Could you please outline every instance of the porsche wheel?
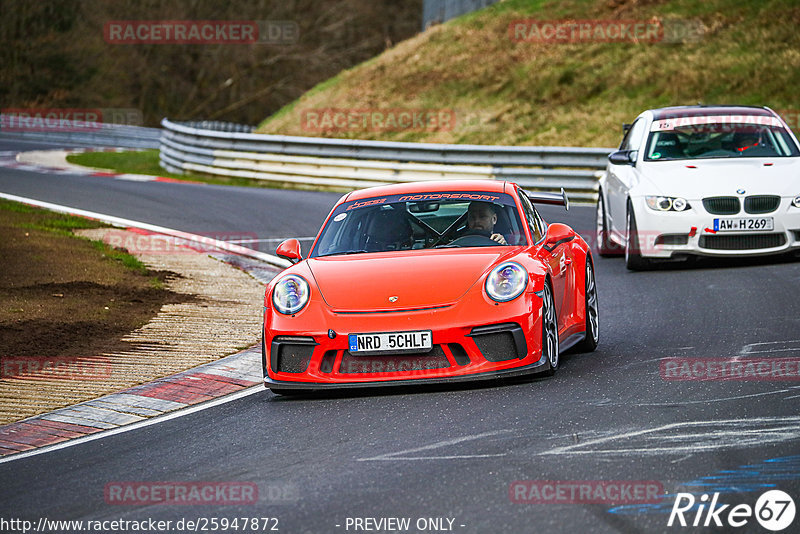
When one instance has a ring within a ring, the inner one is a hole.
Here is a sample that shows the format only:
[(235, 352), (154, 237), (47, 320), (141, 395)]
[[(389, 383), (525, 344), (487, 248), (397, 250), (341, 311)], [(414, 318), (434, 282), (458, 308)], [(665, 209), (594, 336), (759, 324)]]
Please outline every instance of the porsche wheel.
[(598, 202), (596, 208), (596, 245), (598, 252), (601, 257), (619, 256), (622, 252), (621, 247), (609, 239), (609, 233), (605, 205), (601, 191), (598, 198)]
[(585, 278), (585, 338), (577, 345), (577, 349), (581, 352), (591, 352), (595, 350), (598, 344), (599, 338), (599, 310), (596, 284), (592, 262), (587, 255)]
[(649, 261), (641, 256), (641, 251), (637, 227), (633, 208), (629, 203), (627, 212), (626, 225), (626, 234), (625, 259), (626, 267), (631, 270), (645, 270), (649, 265)]
[(559, 346), (557, 316), (552, 291), (548, 283), (545, 283), (543, 291), (542, 304), (542, 349), (543, 353), (547, 359), (549, 367), (545, 374), (552, 376), (557, 370), (559, 363)]

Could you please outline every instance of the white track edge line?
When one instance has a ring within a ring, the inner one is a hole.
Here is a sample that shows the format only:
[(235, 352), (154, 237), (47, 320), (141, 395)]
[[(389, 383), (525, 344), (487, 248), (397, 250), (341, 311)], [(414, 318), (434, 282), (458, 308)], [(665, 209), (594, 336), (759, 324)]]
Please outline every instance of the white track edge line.
[[(36, 206), (58, 212), (82, 216), (101, 221), (117, 226), (126, 227), (133, 227), (182, 238), (191, 241), (212, 245), (220, 249), (255, 258), (279, 266), (285, 267), (283, 259), (222, 241), (145, 223), (50, 203), (0, 192), (0, 198)], [(237, 399), (258, 392), (261, 385), (250, 387), (240, 392), (225, 396), (199, 405), (181, 409), (175, 412), (153, 417), (149, 419), (114, 429), (106, 430), (83, 437), (29, 451), (14, 454), (5, 458), (0, 458), (0, 464), (56, 450), (157, 423), (192, 413)]]
[(190, 241), (207, 245), (236, 254), (251, 257), (281, 268), (289, 267), (291, 263), (279, 257), (215, 239), (199, 235), (141, 222), (51, 203), (25, 197), (18, 196), (0, 192), (0, 198), (23, 203), (67, 214), (81, 216), (101, 221), (119, 227), (132, 227), (180, 238)]

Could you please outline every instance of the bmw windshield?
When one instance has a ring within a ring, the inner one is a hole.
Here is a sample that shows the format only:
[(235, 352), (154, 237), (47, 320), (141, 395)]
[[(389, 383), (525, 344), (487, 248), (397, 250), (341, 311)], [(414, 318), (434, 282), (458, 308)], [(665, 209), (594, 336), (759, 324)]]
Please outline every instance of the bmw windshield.
[(645, 161), (685, 160), (690, 159), (717, 158), (795, 157), (800, 155), (797, 145), (790, 134), (776, 118), (769, 116), (755, 115), (751, 116), (700, 116), (678, 117), (653, 121), (646, 145)]
[(487, 246), (512, 246), (527, 245), (527, 240), (514, 198), (504, 193), (470, 192), (444, 192), (397, 195), (350, 201), (337, 206), (327, 222), (311, 252), (310, 257), (377, 252)]

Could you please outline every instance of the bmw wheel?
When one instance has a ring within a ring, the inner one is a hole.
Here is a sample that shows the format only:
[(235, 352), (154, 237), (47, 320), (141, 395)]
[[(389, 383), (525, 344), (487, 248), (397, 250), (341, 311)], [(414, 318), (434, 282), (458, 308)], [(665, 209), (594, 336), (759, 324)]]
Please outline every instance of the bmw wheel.
[(607, 223), (607, 219), (602, 190), (599, 194), (598, 201), (596, 208), (596, 245), (598, 252), (601, 257), (619, 256), (622, 252), (621, 247), (609, 239), (609, 232)]
[(649, 260), (641, 256), (640, 244), (634, 211), (632, 206), (629, 201), (626, 220), (626, 244), (624, 254), (626, 267), (631, 270), (643, 270), (649, 267)]

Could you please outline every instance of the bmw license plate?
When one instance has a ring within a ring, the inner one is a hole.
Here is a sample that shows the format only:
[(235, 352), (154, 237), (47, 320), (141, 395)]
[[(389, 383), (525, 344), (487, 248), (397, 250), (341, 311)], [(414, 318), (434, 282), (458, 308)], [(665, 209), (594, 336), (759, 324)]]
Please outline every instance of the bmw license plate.
[(762, 218), (736, 218), (714, 219), (714, 230), (718, 232), (737, 231), (735, 232), (752, 231), (770, 231), (774, 229), (773, 217), (764, 217)]
[(367, 354), (393, 354), (405, 352), (426, 352), (432, 350), (432, 331), (418, 331), (383, 333), (349, 334), (348, 338), (349, 344), (349, 352), (354, 355)]

